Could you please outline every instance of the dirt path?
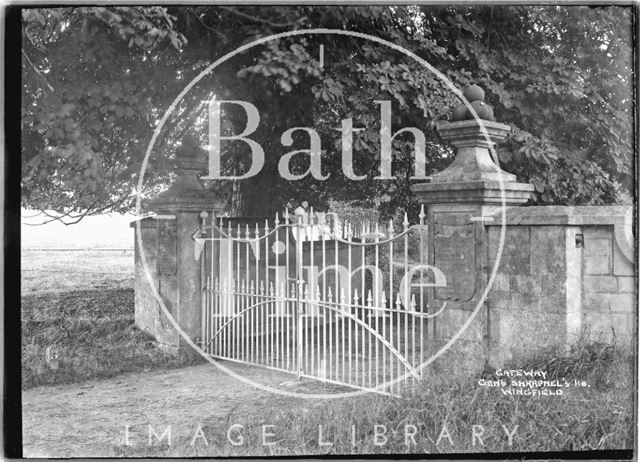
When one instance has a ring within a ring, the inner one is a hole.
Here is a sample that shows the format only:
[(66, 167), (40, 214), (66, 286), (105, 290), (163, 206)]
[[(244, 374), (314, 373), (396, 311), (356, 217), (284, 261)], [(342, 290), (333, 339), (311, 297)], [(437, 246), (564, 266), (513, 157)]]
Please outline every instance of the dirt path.
[[(192, 437), (198, 426), (226, 428), (231, 418), (242, 423), (244, 418), (255, 417), (251, 404), (256, 402), (255, 412), (265, 412), (264, 402), (273, 402), (273, 406), (292, 406), (292, 399), (257, 389), (231, 377), (211, 365), (207, 364), (188, 368), (127, 374), (111, 379), (60, 386), (41, 387), (23, 391), (23, 451), (25, 457), (89, 457), (118, 455), (123, 443), (125, 426), (130, 426), (129, 437), (131, 446), (142, 446), (148, 443), (148, 424), (160, 435), (168, 425), (172, 425), (172, 436), (177, 437)], [(318, 390), (331, 391), (327, 388), (314, 382), (292, 382), (293, 376), (259, 368), (234, 365), (233, 370), (262, 384), (275, 385), (299, 392)], [(318, 400), (293, 400), (301, 407), (314, 405)]]

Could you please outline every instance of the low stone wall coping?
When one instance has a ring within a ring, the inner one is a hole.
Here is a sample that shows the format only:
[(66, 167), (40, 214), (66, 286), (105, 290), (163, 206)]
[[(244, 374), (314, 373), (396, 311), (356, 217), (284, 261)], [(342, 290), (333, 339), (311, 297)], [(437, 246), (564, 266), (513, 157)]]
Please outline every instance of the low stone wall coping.
[[(531, 225), (535, 226), (554, 225), (621, 225), (631, 218), (632, 206), (525, 206), (521, 207), (507, 207), (504, 222), (508, 225)], [(490, 215), (494, 220), (485, 222), (486, 226), (502, 226), (501, 211), (499, 210)]]
[(140, 227), (143, 228), (151, 228), (156, 227), (156, 220), (151, 216), (140, 219), (141, 220), (135, 220), (129, 223), (129, 227), (132, 228), (137, 228), (137, 222), (139, 221), (140, 223)]
[[(530, 206), (528, 207), (507, 207), (505, 215), (505, 225), (510, 226), (550, 226), (554, 225), (577, 226), (613, 226), (613, 236), (616, 244), (626, 259), (635, 265), (635, 240), (632, 233), (633, 211), (632, 206)], [(490, 215), (494, 221), (484, 220), (485, 226), (502, 226), (501, 210), (498, 210)]]

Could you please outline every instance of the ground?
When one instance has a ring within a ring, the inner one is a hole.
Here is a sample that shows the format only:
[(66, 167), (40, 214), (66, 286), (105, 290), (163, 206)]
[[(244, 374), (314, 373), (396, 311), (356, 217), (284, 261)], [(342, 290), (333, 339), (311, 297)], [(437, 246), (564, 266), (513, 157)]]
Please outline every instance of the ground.
[[(28, 252), (23, 253), (21, 324), (22, 335), (23, 421), (24, 455), (32, 457), (147, 456), (183, 457), (194, 456), (245, 456), (331, 454), (571, 451), (629, 449), (634, 446), (635, 359), (611, 345), (585, 340), (566, 353), (547, 352), (510, 367), (548, 371), (550, 377), (581, 381), (585, 386), (568, 388), (562, 397), (535, 398), (503, 395), (498, 388), (480, 386), (477, 378), (442, 361), (443, 374), (432, 371), (416, 395), (397, 398), (368, 394), (355, 398), (327, 400), (293, 398), (264, 391), (230, 377), (202, 359), (173, 358), (156, 348), (152, 339), (135, 327), (133, 319), (132, 252)], [(255, 367), (233, 364), (228, 367), (246, 377), (288, 392), (334, 392), (339, 390), (310, 381), (295, 381), (296, 377)], [(226, 434), (236, 424), (243, 425), (243, 446), (232, 446)], [(415, 424), (417, 445), (407, 445), (401, 431)], [(380, 424), (388, 431), (389, 444), (377, 445), (375, 433)], [(476, 424), (487, 430), (483, 444), (477, 444), (471, 436)], [(276, 446), (263, 445), (262, 432), (269, 431), (272, 424)], [(171, 425), (171, 444), (157, 441)], [(504, 428), (518, 428), (512, 442), (506, 437)], [(438, 438), (445, 426), (452, 439)], [(127, 445), (123, 439), (127, 426), (129, 437)], [(319, 434), (319, 425), (326, 429), (324, 436)], [(334, 445), (322, 445), (329, 437)]]
[[(159, 443), (148, 445), (149, 424), (159, 436), (171, 424), (173, 443), (191, 449), (190, 441), (200, 424), (211, 447), (206, 448), (203, 439), (196, 439), (193, 451), (204, 451), (211, 455), (224, 455), (229, 449), (230, 444), (212, 445), (210, 429), (225, 430), (235, 423), (246, 424), (248, 409), (252, 417), (260, 415), (259, 409), (267, 404), (270, 410), (298, 405), (302, 408), (319, 403), (304, 402), (258, 390), (229, 376), (208, 364), (173, 370), (162, 370), (144, 373), (130, 373), (106, 380), (94, 380), (72, 385), (40, 387), (23, 392), (23, 411), (24, 457), (111, 457), (125, 455), (144, 455), (157, 453)], [(290, 391), (307, 392), (318, 390), (319, 385), (308, 382), (294, 382), (290, 375), (248, 367), (236, 367), (235, 370), (260, 383), (278, 386)], [(125, 426), (129, 426), (129, 446), (124, 444)]]

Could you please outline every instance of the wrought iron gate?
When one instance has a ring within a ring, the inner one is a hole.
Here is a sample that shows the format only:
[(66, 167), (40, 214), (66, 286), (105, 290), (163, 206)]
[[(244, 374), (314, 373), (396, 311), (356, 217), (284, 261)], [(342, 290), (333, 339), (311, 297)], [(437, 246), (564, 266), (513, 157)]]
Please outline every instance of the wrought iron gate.
[(362, 223), (356, 226), (312, 210), (307, 214), (291, 217), (286, 211), (282, 221), (276, 216), (274, 221), (260, 225), (246, 220), (218, 218), (203, 212), (201, 226), (195, 236), (202, 267), (202, 342), (204, 350), (213, 357), (294, 373), (298, 376), (389, 394), (397, 394), (408, 385), (414, 385), (422, 380), (424, 370), (419, 367), (427, 358), (433, 347), (430, 333), (434, 320), (446, 307), (429, 307), (429, 290), (439, 285), (437, 270), (427, 265), (425, 213), (421, 211), (418, 224), (410, 226), (406, 214), (401, 229), (395, 231), (392, 220), (384, 231), (378, 224)]

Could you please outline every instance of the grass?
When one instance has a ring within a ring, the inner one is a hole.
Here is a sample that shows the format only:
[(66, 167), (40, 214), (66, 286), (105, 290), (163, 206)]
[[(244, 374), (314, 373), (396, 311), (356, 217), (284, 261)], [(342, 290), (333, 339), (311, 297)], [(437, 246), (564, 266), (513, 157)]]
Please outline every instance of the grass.
[(202, 362), (197, 359), (166, 354), (156, 348), (152, 339), (134, 326), (133, 251), (58, 251), (28, 250), (22, 252), (22, 296), (21, 319), (22, 347), (22, 385), (24, 390), (35, 386), (69, 383), (90, 379), (111, 377), (122, 373), (181, 366)]
[(591, 386), (599, 390), (606, 390), (611, 387), (618, 387), (622, 384), (630, 388), (635, 387), (632, 380), (633, 372), (633, 359), (629, 353), (625, 353), (613, 343), (602, 341), (601, 335), (594, 337), (588, 325), (583, 327), (576, 342), (567, 350), (561, 347), (553, 347), (540, 350), (533, 356), (524, 360), (523, 364), (527, 368), (547, 371), (549, 379), (559, 379), (563, 377), (571, 377), (575, 378), (588, 377), (592, 380)]
[(41, 250), (23, 250), (21, 256), (21, 295), (30, 295), (66, 292), (75, 290), (129, 288), (133, 288), (134, 266), (133, 250), (104, 251), (88, 250), (49, 251)]
[[(312, 404), (291, 400), (286, 404), (264, 405), (264, 409), (248, 413), (242, 421), (244, 444), (238, 448), (227, 442), (226, 427), (203, 428), (209, 447), (200, 438), (192, 447), (191, 442), (195, 428), (189, 434), (175, 435), (172, 446), (113, 447), (114, 455), (139, 456), (231, 456), (379, 454), (579, 451), (632, 449), (634, 445), (633, 363), (630, 355), (611, 346), (585, 340), (576, 345), (572, 351), (558, 355), (548, 351), (510, 366), (516, 369), (546, 370), (550, 377), (584, 381), (590, 386), (567, 388), (562, 396), (533, 397), (513, 395), (504, 395), (496, 388), (478, 386), (479, 377), (471, 377), (462, 373), (433, 377), (413, 395), (400, 398), (371, 395)], [(262, 446), (262, 425), (272, 425), (276, 446)], [(320, 446), (319, 425), (323, 428), (322, 442), (332, 442), (331, 446)], [(375, 439), (376, 425), (385, 438)], [(405, 432), (412, 433), (415, 429), (415, 436), (405, 441)], [(482, 432), (482, 440), (473, 437), (474, 424), (476, 433)], [(355, 440), (352, 434), (352, 426), (356, 429)], [(506, 432), (512, 433), (511, 443)]]
[(24, 389), (39, 385), (49, 385), (75, 382), (88, 379), (112, 377), (121, 373), (149, 370), (155, 368), (179, 367), (201, 361), (196, 359), (166, 354), (155, 347), (153, 340), (134, 326), (134, 289), (109, 289), (51, 293), (43, 295), (22, 296), (22, 376)]

